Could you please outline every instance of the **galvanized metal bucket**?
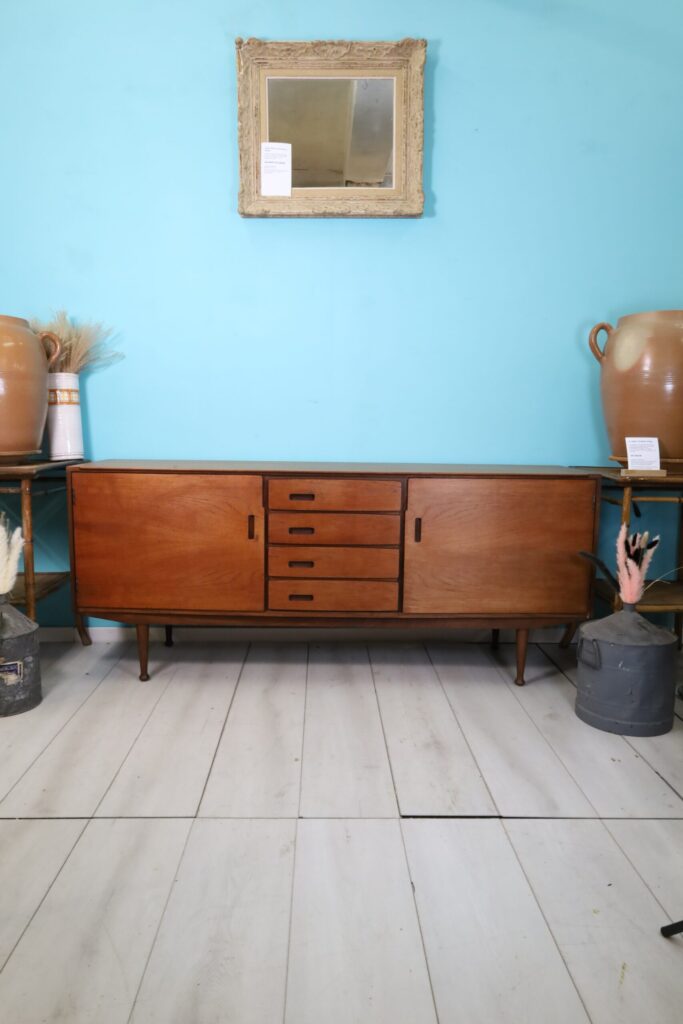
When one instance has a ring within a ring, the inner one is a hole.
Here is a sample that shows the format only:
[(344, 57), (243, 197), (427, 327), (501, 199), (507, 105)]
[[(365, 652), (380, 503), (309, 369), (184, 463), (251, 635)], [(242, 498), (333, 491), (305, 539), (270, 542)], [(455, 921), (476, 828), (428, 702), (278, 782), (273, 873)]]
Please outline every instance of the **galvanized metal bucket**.
[(623, 735), (654, 736), (669, 732), (674, 725), (677, 636), (640, 616), (631, 605), (608, 617), (583, 624), (580, 628), (577, 651), (578, 663), (578, 679), (575, 712), (581, 720), (601, 730)]
[(0, 597), (0, 717), (14, 715), (31, 709), (41, 703), (42, 695), (38, 639), (37, 638), (38, 625), (32, 621)]

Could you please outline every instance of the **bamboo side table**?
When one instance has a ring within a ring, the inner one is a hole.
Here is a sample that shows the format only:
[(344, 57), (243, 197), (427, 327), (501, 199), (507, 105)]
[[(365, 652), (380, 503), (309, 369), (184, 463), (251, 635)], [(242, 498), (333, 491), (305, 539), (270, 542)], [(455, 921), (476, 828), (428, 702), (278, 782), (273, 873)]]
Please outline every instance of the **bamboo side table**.
[[(24, 540), (24, 572), (19, 575), (10, 599), (13, 604), (25, 606), (27, 617), (35, 621), (37, 601), (58, 589), (69, 579), (70, 571), (35, 573), (33, 521), (33, 498), (66, 490), (66, 466), (84, 461), (80, 460), (29, 462), (22, 464), (0, 464), (0, 495), (20, 494), (22, 529)], [(84, 644), (90, 641), (82, 621), (76, 624), (79, 634)]]
[[(679, 473), (658, 477), (621, 476), (620, 469), (601, 468), (602, 484), (602, 500), (621, 509), (621, 522), (630, 525), (632, 513), (639, 515), (638, 506), (643, 503), (657, 503), (676, 504), (679, 509), (678, 536), (676, 564), (677, 569), (676, 576), (669, 581), (658, 581), (647, 588), (642, 600), (635, 606), (639, 612), (673, 613), (679, 651), (683, 645), (683, 571), (679, 568), (683, 562), (683, 474)], [(617, 611), (621, 606), (621, 602), (603, 580), (595, 579), (595, 592)], [(678, 491), (678, 494), (661, 493), (667, 491)], [(643, 494), (642, 491), (654, 491), (654, 494)], [(614, 494), (620, 491), (620, 497)]]

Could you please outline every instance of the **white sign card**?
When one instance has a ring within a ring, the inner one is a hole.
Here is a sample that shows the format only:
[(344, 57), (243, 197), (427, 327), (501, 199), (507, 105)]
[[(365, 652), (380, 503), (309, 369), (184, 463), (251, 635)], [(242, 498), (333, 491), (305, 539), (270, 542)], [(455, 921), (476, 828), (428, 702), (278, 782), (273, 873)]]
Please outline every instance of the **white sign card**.
[(292, 185), (292, 147), (290, 143), (261, 142), (261, 196), (281, 196), (290, 197)]
[(629, 470), (660, 470), (660, 460), (659, 443), (657, 437), (625, 437)]

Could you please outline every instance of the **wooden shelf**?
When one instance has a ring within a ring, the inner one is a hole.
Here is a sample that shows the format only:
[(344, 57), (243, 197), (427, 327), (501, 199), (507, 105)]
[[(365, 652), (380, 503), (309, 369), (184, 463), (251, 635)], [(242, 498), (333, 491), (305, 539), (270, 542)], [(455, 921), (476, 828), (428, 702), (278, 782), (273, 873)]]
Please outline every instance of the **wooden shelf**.
[(81, 463), (83, 459), (73, 459), (69, 460), (41, 461), (30, 461), (23, 463), (5, 463), (0, 460), (0, 480), (13, 480), (32, 479), (46, 475), (57, 473), (63, 477), (65, 469), (69, 466)]
[[(39, 600), (51, 593), (57, 590), (69, 579), (70, 572), (52, 572), (50, 573), (37, 573), (35, 577), (36, 589), (36, 600)], [(11, 593), (10, 599), (12, 604), (19, 605), (25, 605), (25, 581), (24, 574), (19, 574), (14, 588)]]
[[(651, 586), (645, 593), (642, 601), (637, 604), (637, 610), (641, 612), (683, 612), (683, 581), (670, 582), (660, 581)], [(603, 579), (597, 579), (595, 585), (596, 594), (611, 605), (613, 601), (613, 591)]]
[[(666, 477), (640, 477), (636, 476), (622, 477), (620, 468), (611, 467), (574, 467), (588, 473), (598, 473), (606, 484), (624, 488), (629, 487), (634, 490), (670, 488), (683, 489), (683, 471), (677, 469), (675, 472), (669, 471)], [(640, 500), (634, 493), (634, 500)]]

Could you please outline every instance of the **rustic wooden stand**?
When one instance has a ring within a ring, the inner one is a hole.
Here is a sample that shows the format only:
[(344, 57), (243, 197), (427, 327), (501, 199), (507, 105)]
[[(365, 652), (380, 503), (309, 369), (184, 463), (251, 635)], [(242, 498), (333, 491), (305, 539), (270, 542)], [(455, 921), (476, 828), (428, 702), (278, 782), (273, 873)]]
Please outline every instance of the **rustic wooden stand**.
[[(22, 530), (24, 538), (24, 572), (19, 575), (11, 596), (11, 603), (25, 607), (27, 616), (32, 620), (36, 619), (37, 602), (60, 587), (68, 580), (70, 575), (69, 571), (35, 573), (33, 518), (33, 498), (66, 491), (66, 468), (83, 460), (38, 461), (21, 464), (0, 465), (0, 495), (20, 495)], [(77, 620), (78, 633), (83, 643), (88, 644), (90, 640), (80, 615)]]

